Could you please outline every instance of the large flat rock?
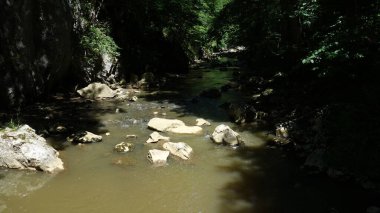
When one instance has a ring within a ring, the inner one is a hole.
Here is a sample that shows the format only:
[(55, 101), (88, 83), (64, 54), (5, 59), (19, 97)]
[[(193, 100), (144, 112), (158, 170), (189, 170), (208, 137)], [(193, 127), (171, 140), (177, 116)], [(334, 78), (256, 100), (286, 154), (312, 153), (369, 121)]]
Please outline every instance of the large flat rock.
[(183, 121), (176, 119), (153, 118), (152, 118), (148, 123), (148, 127), (155, 130), (163, 132), (170, 132), (184, 134), (198, 134), (202, 132), (202, 128), (197, 126), (186, 126), (186, 125)]

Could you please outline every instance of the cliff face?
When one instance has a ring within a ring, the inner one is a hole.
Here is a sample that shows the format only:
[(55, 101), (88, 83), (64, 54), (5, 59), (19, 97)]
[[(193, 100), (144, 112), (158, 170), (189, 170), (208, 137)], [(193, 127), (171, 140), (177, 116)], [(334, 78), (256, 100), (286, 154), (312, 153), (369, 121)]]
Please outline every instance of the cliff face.
[(1, 101), (0, 108), (16, 106), (28, 102), (35, 100), (38, 96), (51, 90), (58, 85), (68, 70), (71, 62), (72, 48), (72, 16), (71, 14), (69, 0), (5, 0), (0, 2), (0, 99)]

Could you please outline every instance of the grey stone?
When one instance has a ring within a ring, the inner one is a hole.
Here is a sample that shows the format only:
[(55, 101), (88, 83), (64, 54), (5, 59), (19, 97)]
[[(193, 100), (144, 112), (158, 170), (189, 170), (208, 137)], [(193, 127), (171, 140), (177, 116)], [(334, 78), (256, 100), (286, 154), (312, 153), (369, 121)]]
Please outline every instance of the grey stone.
[(167, 159), (170, 153), (169, 151), (165, 151), (156, 149), (151, 149), (153, 150), (149, 150), (148, 155), (147, 157), (150, 162), (157, 166), (162, 166), (167, 164)]
[(190, 157), (190, 155), (193, 151), (193, 149), (187, 144), (183, 142), (178, 142), (176, 143), (172, 142), (168, 142), (163, 144), (163, 148), (167, 150), (172, 154), (181, 158), (185, 160), (188, 160)]
[(98, 135), (95, 134), (87, 131), (83, 132), (80, 132), (75, 134), (68, 138), (68, 141), (75, 143), (88, 143), (101, 142), (102, 140), (102, 136)]
[(198, 134), (202, 132), (202, 128), (197, 126), (186, 126), (184, 122), (176, 119), (152, 118), (148, 123), (148, 127), (155, 130), (162, 132), (168, 132), (184, 134)]
[(130, 151), (134, 148), (133, 144), (124, 142), (122, 142), (120, 143), (115, 145), (114, 150), (117, 152), (125, 153)]
[(161, 135), (157, 132), (156, 131), (150, 134), (150, 138), (145, 142), (148, 143), (155, 143), (161, 141), (169, 141), (170, 139), (171, 138), (167, 137)]
[(222, 124), (218, 126), (217, 126), (211, 136), (211, 138), (215, 143), (220, 144), (225, 143), (231, 146), (236, 146), (242, 144), (243, 142), (239, 134), (232, 130), (229, 126)]
[(99, 83), (93, 83), (77, 91), (78, 94), (85, 98), (91, 99), (106, 98), (112, 98), (116, 95), (114, 91), (109, 87), (105, 84)]
[(16, 129), (12, 129), (8, 128), (0, 132), (0, 167), (12, 168), (17, 169), (25, 169), (40, 170), (50, 172), (59, 171), (64, 169), (62, 160), (58, 157), (60, 153), (46, 143), (46, 140), (35, 133), (35, 130), (27, 125), (24, 125)]

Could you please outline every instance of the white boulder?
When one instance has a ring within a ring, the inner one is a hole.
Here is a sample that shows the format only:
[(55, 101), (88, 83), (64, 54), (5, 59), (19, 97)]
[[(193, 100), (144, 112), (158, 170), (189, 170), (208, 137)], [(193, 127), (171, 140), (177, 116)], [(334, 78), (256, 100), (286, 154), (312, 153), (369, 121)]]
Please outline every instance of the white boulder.
[(200, 134), (202, 132), (202, 128), (198, 126), (179, 126), (179, 127), (168, 129), (169, 132), (181, 134)]
[(185, 160), (188, 160), (190, 157), (190, 155), (193, 151), (191, 147), (185, 143), (183, 142), (173, 143), (175, 142), (168, 142), (163, 144), (163, 148), (167, 150), (172, 154), (181, 158)]
[(94, 83), (90, 84), (86, 87), (76, 91), (81, 96), (85, 98), (91, 99), (106, 98), (112, 98), (117, 94), (112, 89), (105, 84), (99, 83)]
[(156, 118), (152, 118), (148, 123), (148, 127), (155, 130), (162, 132), (168, 131), (170, 129), (175, 128), (181, 126), (186, 126), (184, 122), (176, 119), (172, 119)]
[(167, 137), (161, 135), (157, 132), (156, 131), (150, 134), (150, 138), (145, 142), (148, 143), (155, 143), (161, 140), (162, 141), (169, 141), (170, 139), (171, 138)]
[(209, 122), (206, 120), (202, 118), (198, 118), (197, 120), (196, 118), (196, 126), (201, 126), (205, 125), (206, 126), (210, 126), (211, 125), (210, 122)]
[(149, 161), (155, 165), (159, 166), (166, 165), (167, 161), (167, 159), (170, 153), (169, 151), (165, 151), (156, 149), (151, 149), (153, 150), (149, 150), (148, 155), (147, 157)]
[(218, 126), (217, 126), (211, 136), (211, 139), (216, 143), (220, 144), (225, 143), (231, 146), (236, 146), (242, 144), (243, 142), (239, 134), (232, 130), (229, 126), (222, 124)]
[(202, 132), (202, 128), (197, 126), (186, 126), (184, 122), (176, 119), (153, 118), (152, 118), (148, 123), (148, 127), (155, 130), (163, 132), (169, 132), (185, 134), (197, 134)]

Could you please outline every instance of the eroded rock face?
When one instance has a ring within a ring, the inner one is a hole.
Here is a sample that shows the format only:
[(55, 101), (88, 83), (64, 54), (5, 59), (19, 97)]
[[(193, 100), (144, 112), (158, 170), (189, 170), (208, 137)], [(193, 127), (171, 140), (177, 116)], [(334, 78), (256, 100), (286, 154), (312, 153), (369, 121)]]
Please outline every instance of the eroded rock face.
[(176, 119), (152, 118), (148, 123), (148, 127), (155, 130), (163, 132), (170, 132), (184, 134), (198, 134), (202, 132), (202, 128), (197, 126), (186, 126), (184, 122)]
[(217, 126), (212, 134), (211, 138), (215, 143), (220, 144), (225, 143), (231, 146), (237, 146), (243, 143), (243, 141), (240, 136), (239, 134), (234, 131), (228, 126), (226, 125), (222, 124), (218, 126)]
[(105, 84), (99, 83), (91, 83), (93, 84), (89, 84), (88, 86), (77, 91), (78, 94), (85, 98), (92, 99), (107, 98), (111, 98), (115, 97), (116, 93), (110, 87)]
[(74, 143), (88, 143), (101, 142), (102, 140), (102, 136), (98, 135), (95, 134), (87, 131), (83, 132), (80, 132), (75, 134), (68, 138), (68, 140)]
[(12, 168), (17, 169), (27, 169), (40, 170), (44, 171), (51, 172), (59, 171), (64, 169), (62, 160), (58, 157), (59, 153), (53, 148), (47, 144), (45, 139), (37, 135), (33, 129), (27, 125), (24, 125), (15, 130), (8, 128), (0, 132), (0, 167)]
[(19, 105), (23, 103), (33, 101), (37, 97), (65, 83), (62, 79), (69, 75), (72, 58), (73, 43), (72, 34), (72, 18), (69, 0), (39, 0), (31, 1), (21, 0), (19, 1), (0, 1), (0, 39), (1, 43), (0, 54), (0, 100), (2, 100), (0, 108), (15, 105)]
[(188, 160), (190, 157), (190, 155), (193, 151), (191, 147), (187, 144), (183, 142), (173, 143), (175, 142), (168, 142), (164, 144), (163, 143), (163, 148), (167, 150), (172, 154), (181, 158), (185, 160)]
[(150, 162), (157, 166), (161, 166), (166, 165), (167, 161), (167, 159), (170, 153), (169, 151), (165, 151), (156, 149), (151, 149), (153, 150), (149, 150), (148, 155), (147, 157)]
[(150, 134), (150, 138), (145, 142), (148, 143), (156, 143), (160, 141), (169, 141), (170, 139), (171, 138), (160, 135), (158, 132), (154, 132)]

